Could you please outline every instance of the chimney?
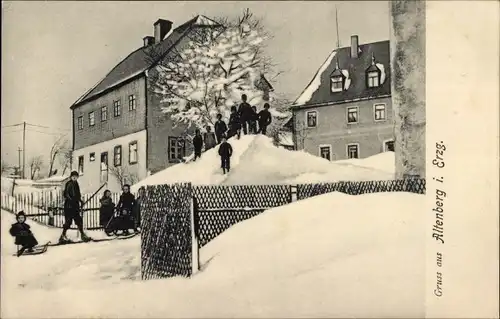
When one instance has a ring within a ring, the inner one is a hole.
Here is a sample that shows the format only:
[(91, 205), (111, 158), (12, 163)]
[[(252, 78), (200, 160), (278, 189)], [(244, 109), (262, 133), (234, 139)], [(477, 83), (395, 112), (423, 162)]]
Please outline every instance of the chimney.
[(155, 37), (153, 36), (147, 36), (143, 38), (144, 43), (144, 47), (146, 47), (151, 45), (155, 43)]
[(358, 58), (359, 46), (359, 42), (358, 37), (357, 35), (353, 35), (352, 37), (351, 35), (351, 58)]
[(158, 19), (154, 24), (154, 33), (155, 43), (158, 43), (162, 41), (166, 34), (170, 31), (172, 26), (172, 22), (168, 20), (160, 19)]

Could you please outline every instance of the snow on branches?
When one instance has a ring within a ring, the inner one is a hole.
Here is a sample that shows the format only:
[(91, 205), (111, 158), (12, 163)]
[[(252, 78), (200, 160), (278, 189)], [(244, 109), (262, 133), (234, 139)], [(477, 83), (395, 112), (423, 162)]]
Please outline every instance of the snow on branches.
[(189, 43), (173, 57), (169, 58), (157, 66), (158, 75), (155, 92), (161, 95), (163, 104), (162, 111), (170, 114), (173, 120), (180, 123), (193, 124), (199, 128), (213, 124), (219, 112), (225, 119), (229, 118), (231, 106), (239, 104), (242, 94), (246, 94), (251, 105), (258, 105), (262, 102), (263, 92), (256, 85), (260, 78), (266, 60), (262, 55), (262, 43), (266, 39), (260, 30), (244, 19), (240, 19), (239, 23), (218, 29), (210, 28), (199, 29), (197, 38), (191, 37)]

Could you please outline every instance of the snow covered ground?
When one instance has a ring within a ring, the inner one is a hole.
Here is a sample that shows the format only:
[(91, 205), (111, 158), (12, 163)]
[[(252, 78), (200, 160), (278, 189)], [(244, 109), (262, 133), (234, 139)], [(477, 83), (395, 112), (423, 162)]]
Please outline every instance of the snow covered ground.
[[(339, 193), (331, 193), (276, 208), (234, 226), (201, 249), (202, 271), (190, 279), (172, 279), (147, 281), (133, 280), (139, 278), (140, 252), (140, 238), (127, 240), (53, 247), (44, 255), (17, 258), (10, 255), (16, 250), (7, 230), (14, 217), (2, 210), (2, 317), (50, 317), (54, 318), (97, 317), (133, 318), (144, 317), (407, 317), (423, 317), (425, 308), (424, 292), (425, 276), (424, 258), (425, 238), (423, 219), (424, 196), (406, 193), (383, 193), (352, 196)], [(40, 241), (57, 239), (59, 232), (31, 223), (35, 233)], [(20, 302), (29, 302), (29, 306), (20, 307)]]
[(316, 156), (300, 151), (291, 151), (273, 146), (271, 138), (262, 135), (242, 136), (240, 140), (229, 140), (234, 151), (231, 161), (231, 172), (224, 177), (220, 168), (220, 159), (216, 148), (204, 153), (201, 158), (195, 162), (178, 164), (159, 172), (144, 179), (131, 187), (134, 192), (141, 186), (180, 182), (191, 182), (196, 185), (224, 184), (228, 185), (243, 184), (272, 184), (295, 183), (331, 182), (343, 180), (355, 181), (360, 180), (386, 180), (393, 179), (395, 169), (393, 152), (382, 153), (365, 159), (356, 159), (331, 162)]

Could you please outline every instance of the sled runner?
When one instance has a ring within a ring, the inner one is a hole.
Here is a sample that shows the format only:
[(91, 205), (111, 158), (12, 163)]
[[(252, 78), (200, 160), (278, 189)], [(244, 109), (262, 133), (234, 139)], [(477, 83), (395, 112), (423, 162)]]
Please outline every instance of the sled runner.
[[(19, 256), (23, 256), (36, 255), (42, 254), (46, 252), (51, 242), (50, 241), (45, 244), (41, 245), (38, 245), (32, 248), (32, 250), (26, 250), (20, 255)], [(12, 255), (14, 256), (18, 256), (18, 254), (18, 253), (15, 254)], [(19, 245), (18, 247), (18, 251), (19, 253)]]
[(135, 221), (130, 216), (131, 212), (124, 214), (119, 212), (115, 212), (106, 224), (104, 230), (107, 236), (113, 236), (127, 237), (131, 235), (135, 235), (136, 233), (130, 230), (134, 228)]

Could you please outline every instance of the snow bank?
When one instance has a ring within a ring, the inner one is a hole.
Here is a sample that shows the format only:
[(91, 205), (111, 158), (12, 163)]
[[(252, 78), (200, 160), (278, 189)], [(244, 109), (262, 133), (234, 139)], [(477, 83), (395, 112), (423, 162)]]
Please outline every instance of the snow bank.
[[(86, 317), (187, 317), (191, 318), (230, 317), (423, 317), (425, 313), (425, 237), (422, 210), (425, 204), (425, 196), (405, 193), (383, 193), (353, 196), (336, 193), (331, 193), (277, 208), (234, 226), (215, 239), (201, 250), (202, 271), (190, 279), (153, 280), (144, 282), (127, 280), (135, 278), (140, 262), (139, 240), (134, 240), (101, 244), (76, 245), (49, 249), (47, 254), (30, 258), (2, 257), (2, 288), (8, 288), (10, 293), (2, 295), (2, 315), (6, 317), (39, 317), (39, 312), (51, 318)], [(19, 307), (19, 300), (30, 300), (30, 307)], [(6, 224), (2, 212), (2, 228)], [(2, 237), (2, 255), (5, 242)]]
[[(217, 147), (203, 153), (201, 158), (194, 162), (184, 163), (177, 164), (157, 173), (147, 177), (131, 187), (132, 192), (136, 192), (141, 186), (154, 185), (172, 183), (190, 182), (196, 185), (202, 185), (219, 184), (227, 177), (222, 174), (220, 159), (218, 152), (218, 147)], [(250, 136), (242, 136), (240, 140), (230, 139), (229, 141), (233, 149), (233, 155), (231, 159), (231, 167), (236, 168), (239, 164), (239, 159), (249, 148), (254, 141), (255, 136)]]
[(334, 58), (336, 54), (336, 50), (334, 50), (328, 57), (325, 62), (321, 65), (320, 69), (318, 70), (310, 84), (309, 84), (299, 97), (293, 104), (296, 105), (301, 105), (307, 103), (311, 98), (314, 92), (318, 90), (321, 84), (321, 76), (325, 70), (331, 63), (332, 59)]
[(234, 153), (231, 159), (231, 172), (223, 176), (220, 167), (220, 159), (216, 148), (204, 153), (197, 162), (178, 164), (150, 176), (132, 186), (132, 192), (137, 191), (140, 186), (185, 182), (190, 182), (196, 185), (214, 185), (219, 184), (230, 185), (306, 183), (323, 182), (332, 182), (344, 180), (354, 181), (371, 180), (383, 180), (394, 179), (394, 152), (383, 153), (366, 159), (331, 162), (321, 158), (302, 151), (290, 151), (273, 145), (271, 138), (262, 135), (242, 136), (241, 140), (230, 140)]

